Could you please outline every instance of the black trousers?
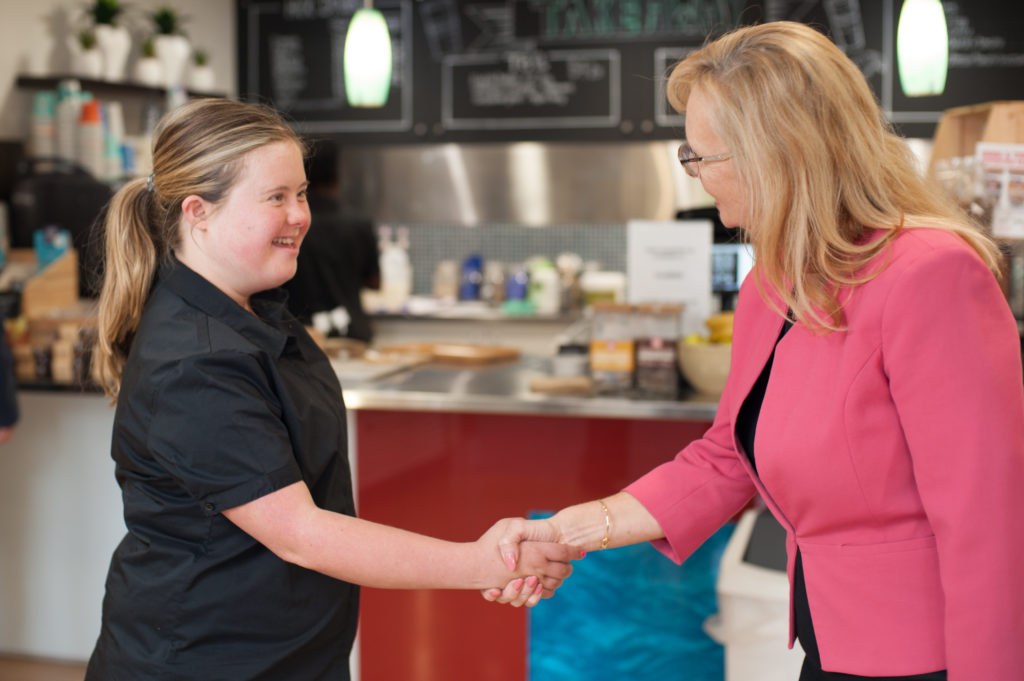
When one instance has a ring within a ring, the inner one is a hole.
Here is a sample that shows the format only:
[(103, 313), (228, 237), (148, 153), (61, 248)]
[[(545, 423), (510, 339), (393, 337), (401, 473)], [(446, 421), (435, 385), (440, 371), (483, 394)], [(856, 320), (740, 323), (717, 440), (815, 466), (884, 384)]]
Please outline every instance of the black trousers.
[(805, 658), (798, 681), (947, 681), (948, 677), (946, 670), (919, 675), (892, 677), (868, 677), (823, 671), (820, 666), (807, 656)]

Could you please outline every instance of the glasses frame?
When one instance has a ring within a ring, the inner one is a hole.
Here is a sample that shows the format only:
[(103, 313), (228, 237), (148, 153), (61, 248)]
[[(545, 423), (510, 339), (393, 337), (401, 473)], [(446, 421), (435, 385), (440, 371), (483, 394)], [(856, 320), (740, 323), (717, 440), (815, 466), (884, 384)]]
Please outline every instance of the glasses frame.
[(721, 161), (727, 160), (733, 157), (731, 153), (703, 156), (696, 156), (688, 142), (684, 141), (679, 147), (677, 153), (678, 159), (686, 174), (695, 178), (700, 178), (700, 168), (702, 163)]

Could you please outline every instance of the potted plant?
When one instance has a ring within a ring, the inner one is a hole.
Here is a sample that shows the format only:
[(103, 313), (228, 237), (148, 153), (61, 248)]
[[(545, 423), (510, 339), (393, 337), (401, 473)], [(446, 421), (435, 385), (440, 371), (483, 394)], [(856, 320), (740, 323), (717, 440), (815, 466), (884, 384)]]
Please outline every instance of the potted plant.
[(102, 55), (97, 47), (95, 33), (90, 29), (83, 29), (71, 41), (70, 49), (72, 60), (72, 70), (78, 75), (85, 78), (97, 79), (101, 77), (103, 68)]
[(166, 6), (158, 9), (151, 15), (155, 27), (154, 44), (156, 57), (160, 60), (163, 66), (165, 84), (169, 89), (184, 84), (191, 48), (190, 42), (181, 29), (183, 20), (175, 10)]
[(131, 37), (126, 27), (118, 25), (117, 21), (124, 8), (119, 0), (96, 0), (87, 8), (87, 13), (91, 17), (98, 47), (103, 57), (103, 78), (112, 81), (119, 81), (124, 79), (128, 56), (131, 46)]
[(159, 87), (164, 85), (164, 79), (163, 66), (160, 60), (156, 58), (154, 41), (151, 36), (142, 44), (141, 55), (135, 66), (135, 79), (141, 84), (153, 87)]
[(209, 63), (208, 53), (203, 49), (196, 48), (193, 53), (192, 65), (189, 75), (189, 88), (196, 91), (204, 92), (208, 92), (214, 89), (215, 83), (215, 75), (213, 70)]

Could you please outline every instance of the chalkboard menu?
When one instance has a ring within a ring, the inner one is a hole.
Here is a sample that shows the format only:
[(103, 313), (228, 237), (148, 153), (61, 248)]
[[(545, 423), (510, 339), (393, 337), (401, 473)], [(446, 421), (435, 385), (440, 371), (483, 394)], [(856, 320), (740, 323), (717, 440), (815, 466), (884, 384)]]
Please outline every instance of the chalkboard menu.
[(1001, 99), (1024, 99), (1024, 5), (1000, 0), (965, 0), (943, 2), (950, 34), (950, 63), (946, 91), (940, 96), (911, 98), (902, 94), (895, 66), (895, 33), (902, 0), (762, 0), (510, 0), (491, 2), (462, 2), (454, 0), (375, 0), (373, 4), (385, 16), (393, 41), (392, 88), (387, 104), (379, 109), (352, 108), (346, 104), (342, 71), (345, 34), (352, 16), (364, 0), (238, 0), (239, 92), (248, 100), (269, 102), (289, 115), (303, 131), (376, 142), (436, 142), (459, 141), (665, 139), (681, 135), (683, 119), (667, 106), (663, 81), (672, 65), (710, 38), (743, 24), (786, 19), (808, 23), (829, 35), (862, 70), (891, 119), (908, 135), (930, 137), (942, 112), (950, 107)]

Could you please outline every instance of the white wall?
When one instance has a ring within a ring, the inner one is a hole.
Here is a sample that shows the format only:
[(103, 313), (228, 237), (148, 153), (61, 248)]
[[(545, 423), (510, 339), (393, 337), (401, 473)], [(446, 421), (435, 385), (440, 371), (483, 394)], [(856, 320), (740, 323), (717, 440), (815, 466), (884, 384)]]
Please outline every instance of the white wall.
[[(84, 8), (88, 5), (87, 0), (3, 0), (0, 24), (0, 140), (23, 140), (27, 138), (31, 93), (18, 90), (14, 85), (17, 76), (25, 72), (27, 61), (32, 58), (47, 63), (53, 76), (65, 74), (69, 66), (66, 42), (75, 29), (85, 26)], [(126, 0), (127, 11), (126, 26), (139, 29), (129, 67), (130, 72), (143, 32), (148, 32), (152, 24), (148, 17), (155, 8), (166, 6), (176, 9), (186, 20), (184, 29), (194, 45), (207, 51), (217, 78), (217, 91), (236, 96), (236, 45), (235, 4), (233, 0)]]
[(105, 396), (55, 392), (22, 392), (18, 394), (21, 417), (12, 440), (0, 447), (0, 654), (15, 654), (74, 660), (87, 660), (98, 634), (106, 571), (113, 550), (125, 532), (120, 493), (114, 477), (114, 464), (110, 457), (110, 438), (114, 411)]

